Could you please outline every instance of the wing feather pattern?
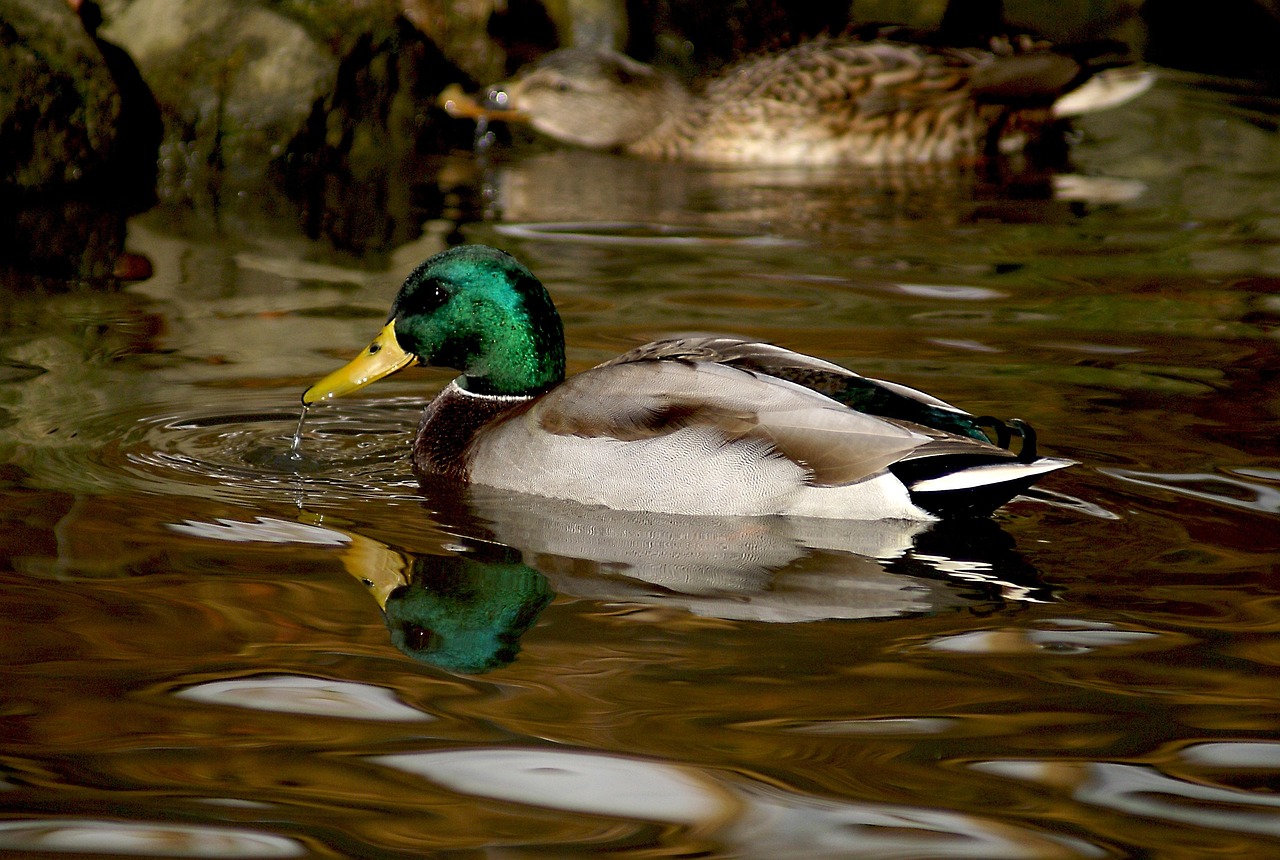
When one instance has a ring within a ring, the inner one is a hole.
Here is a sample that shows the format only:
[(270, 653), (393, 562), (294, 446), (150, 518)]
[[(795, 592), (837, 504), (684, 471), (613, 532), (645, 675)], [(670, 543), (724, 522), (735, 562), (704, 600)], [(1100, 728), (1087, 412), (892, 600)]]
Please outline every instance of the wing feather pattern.
[(829, 486), (851, 483), (880, 471), (931, 440), (929, 435), (882, 419), (856, 412), (825, 396), (792, 382), (717, 363), (681, 357), (676, 360), (647, 360), (612, 362), (575, 376), (539, 399), (528, 415), (547, 433), (632, 440), (662, 436), (694, 425), (714, 428), (729, 443), (741, 440), (764, 440), (775, 452), (806, 468), (814, 485)]

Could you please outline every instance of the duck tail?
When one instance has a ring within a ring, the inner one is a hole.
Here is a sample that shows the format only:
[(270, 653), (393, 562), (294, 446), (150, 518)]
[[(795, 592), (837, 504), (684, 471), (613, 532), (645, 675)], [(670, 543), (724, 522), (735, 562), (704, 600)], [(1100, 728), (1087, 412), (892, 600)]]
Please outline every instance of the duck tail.
[(1150, 89), (1156, 79), (1156, 73), (1150, 69), (1139, 66), (1119, 66), (1100, 70), (1078, 86), (1057, 99), (1052, 106), (1054, 117), (1067, 118), (1109, 109), (1131, 101)]
[(970, 466), (931, 477), (917, 480), (908, 485), (908, 491), (914, 504), (940, 517), (986, 516), (1031, 486), (1048, 473), (1074, 465), (1075, 461), (1056, 458), (1042, 458), (1029, 463), (1013, 460)]
[[(1027, 422), (1015, 418), (1005, 422), (986, 415), (974, 420), (978, 425), (993, 428), (994, 444), (1005, 451), (983, 455), (963, 452), (929, 454), (901, 461), (890, 468), (906, 486), (913, 502), (919, 507), (941, 517), (984, 517), (1030, 487), (1046, 474), (1077, 464), (1072, 460), (1038, 456), (1036, 432)], [(1014, 452), (1011, 444), (1013, 435), (1021, 439), (1020, 449)]]

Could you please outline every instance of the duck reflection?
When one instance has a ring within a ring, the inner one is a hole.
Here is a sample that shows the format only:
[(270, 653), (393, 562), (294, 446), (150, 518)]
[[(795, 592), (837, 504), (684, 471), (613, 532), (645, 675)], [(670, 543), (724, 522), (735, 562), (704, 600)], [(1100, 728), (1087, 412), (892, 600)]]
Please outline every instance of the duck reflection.
[(984, 583), (990, 595), (1039, 590), (1034, 569), (1015, 552), (1012, 538), (991, 520), (929, 523), (895, 520), (859, 521), (790, 517), (691, 517), (649, 512), (626, 512), (556, 500), (535, 499), (472, 486), (462, 506), (455, 499), (435, 506), (434, 517), (447, 528), (522, 549), (525, 559), (566, 589), (572, 581), (579, 595), (595, 581), (680, 605), (697, 614), (728, 619), (782, 622), (884, 617), (972, 604), (973, 594), (957, 592), (956, 583)]
[[(977, 222), (1034, 223), (1071, 223), (1091, 207), (1134, 201), (1146, 192), (1146, 184), (1134, 178), (1077, 174), (1067, 162), (1045, 164), (998, 160), (978, 168), (754, 168), (710, 169), (697, 165), (646, 161), (610, 153), (559, 149), (548, 152), (533, 150), (491, 165), (485, 160), (456, 160), (437, 178), (445, 193), (459, 199), (481, 201), (488, 210), (460, 213), (463, 219), (498, 221), (499, 230), (517, 234), (529, 225), (550, 224), (615, 225), (626, 222), (708, 229), (710, 247), (724, 238), (714, 235), (717, 229), (758, 232), (767, 224), (769, 236), (809, 241), (815, 235), (830, 238), (848, 228), (858, 231), (870, 220), (912, 230), (926, 223), (933, 231)], [(604, 241), (598, 236), (588, 235), (575, 241)], [(625, 230), (611, 241), (626, 243)], [(576, 240), (561, 230), (560, 242)]]
[(426, 503), (440, 529), (459, 538), (451, 556), (410, 553), (363, 535), (353, 535), (343, 552), (344, 567), (367, 587), (382, 607), (393, 645), (413, 659), (453, 672), (479, 674), (509, 665), (519, 654), (521, 640), (558, 593), (608, 603), (665, 608), (704, 617), (736, 621), (796, 623), (824, 620), (884, 618), (964, 610), (985, 612), (1046, 595), (1034, 571), (1015, 551), (1012, 538), (989, 519), (955, 525), (892, 521), (856, 522), (783, 518), (691, 517), (615, 510), (474, 488), (461, 498), (456, 493), (428, 496)]
[(403, 583), (394, 587), (386, 596), (383, 606), (386, 623), (394, 646), (410, 657), (452, 672), (479, 674), (510, 664), (519, 652), (520, 639), (556, 595), (545, 576), (521, 562), (519, 552), (506, 547), (494, 546), (482, 548), (478, 553), (451, 557), (423, 556), (412, 558)]

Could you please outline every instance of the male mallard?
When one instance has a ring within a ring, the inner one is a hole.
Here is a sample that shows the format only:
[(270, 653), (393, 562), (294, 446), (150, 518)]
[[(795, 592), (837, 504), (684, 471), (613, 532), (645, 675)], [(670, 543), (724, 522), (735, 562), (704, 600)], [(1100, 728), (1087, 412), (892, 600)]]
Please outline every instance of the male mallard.
[(513, 80), (491, 87), (483, 109), (453, 94), (442, 95), (445, 106), (460, 115), (521, 118), (555, 140), (591, 148), (618, 149), (644, 157), (728, 164), (779, 165), (883, 165), (938, 163), (1020, 150), (1059, 119), (1117, 105), (1145, 91), (1154, 80), (1152, 73), (1126, 66), (1100, 70), (1040, 46), (993, 43), (993, 49), (943, 48), (897, 41), (823, 37), (785, 51), (747, 58), (692, 92), (666, 73), (611, 50), (573, 47), (552, 52), (522, 70)]
[(411, 273), (395, 298), (387, 324), (365, 351), (303, 393), (304, 405), (346, 394), (416, 362), (463, 371), (426, 407), (413, 448), (413, 465), (420, 478), (438, 478), (622, 509), (696, 515), (791, 515), (854, 519), (932, 519), (934, 515), (987, 514), (1045, 474), (1072, 464), (1062, 459), (1037, 458), (1031, 428), (1015, 423), (1024, 440), (1019, 454), (989, 442), (979, 424), (996, 424), (1002, 443), (1010, 442), (1006, 424), (973, 416), (928, 395), (895, 383), (869, 379), (830, 363), (769, 344), (730, 337), (689, 337), (653, 342), (566, 380), (562, 323), (544, 286), (514, 257), (484, 245), (456, 247), (431, 257)]

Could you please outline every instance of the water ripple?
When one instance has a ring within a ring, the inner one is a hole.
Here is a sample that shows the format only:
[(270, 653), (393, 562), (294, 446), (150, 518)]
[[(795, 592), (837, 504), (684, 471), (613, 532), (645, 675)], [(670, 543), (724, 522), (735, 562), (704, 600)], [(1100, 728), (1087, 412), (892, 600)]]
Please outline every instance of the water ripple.
[(426, 721), (434, 718), (400, 702), (390, 690), (367, 684), (338, 681), (294, 675), (264, 675), (198, 684), (173, 693), (176, 697), (206, 704), (230, 706), (285, 713), (368, 720), (395, 721)]
[(691, 228), (658, 223), (593, 221), (589, 222), (541, 222), (507, 223), (494, 225), (493, 230), (501, 235), (522, 239), (640, 247), (654, 246), (663, 247), (711, 248), (737, 246), (754, 248), (802, 246), (808, 243), (765, 234), (755, 234), (704, 227)]
[[(289, 449), (299, 412), (285, 408), (245, 409), (242, 402), (236, 411), (169, 411), (156, 414), (96, 416), (91, 424), (127, 428), (88, 453), (75, 449), (46, 452), (35, 467), (43, 478), (59, 485), (104, 490), (133, 489), (151, 493), (189, 495), (240, 503), (302, 495), (312, 501), (360, 498), (416, 498), (417, 486), (405, 457), (422, 407), (418, 398), (354, 401), (339, 409), (312, 410), (306, 422), (300, 453), (292, 456)], [(90, 429), (85, 436), (102, 435)]]
[(1044, 627), (1026, 629), (1014, 628), (1001, 628), (971, 631), (939, 637), (928, 643), (927, 647), (936, 650), (965, 653), (1002, 654), (1024, 654), (1045, 653), (1061, 655), (1091, 653), (1104, 649), (1148, 643), (1169, 644), (1172, 634), (1159, 634), (1147, 631), (1121, 629), (1113, 624), (1064, 618), (1046, 620)]
[(736, 805), (724, 790), (696, 770), (655, 761), (582, 751), (494, 748), (443, 750), (382, 756), (371, 759), (374, 763), (418, 775), (458, 792), (536, 806), (602, 815), (695, 825), (719, 821), (731, 813)]
[(252, 830), (156, 823), (136, 823), (100, 820), (48, 819), (44, 820), (17, 820), (0, 822), (0, 846), (13, 850), (83, 854), (91, 853), (177, 857), (268, 858), (296, 857), (308, 853), (303, 845), (296, 840)]
[(1140, 765), (1102, 762), (1059, 762), (1024, 760), (978, 762), (972, 765), (975, 770), (1003, 777), (1070, 787), (1075, 798), (1084, 803), (1096, 805), (1141, 818), (1167, 821), (1183, 827), (1192, 825), (1209, 829), (1280, 836), (1280, 798), (1271, 795), (1198, 784), (1170, 777), (1152, 768)]
[[(1101, 468), (1101, 472), (1128, 482), (1151, 488), (1170, 491), (1177, 494), (1205, 501), (1267, 513), (1280, 513), (1280, 489), (1249, 481), (1208, 473), (1176, 473), (1146, 472), (1116, 468)], [(1250, 474), (1243, 470), (1237, 470), (1244, 474)]]

